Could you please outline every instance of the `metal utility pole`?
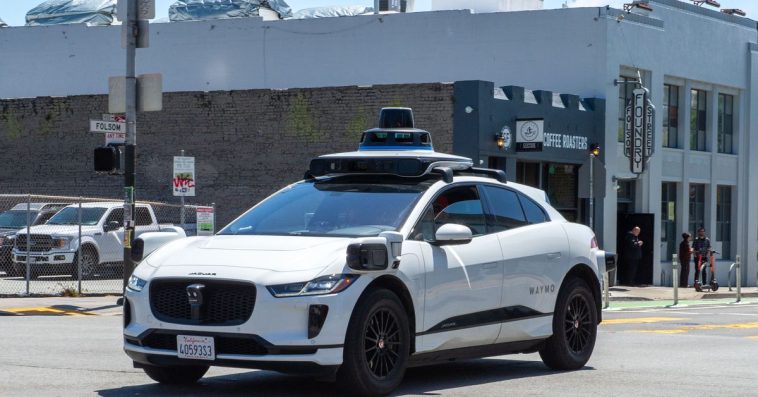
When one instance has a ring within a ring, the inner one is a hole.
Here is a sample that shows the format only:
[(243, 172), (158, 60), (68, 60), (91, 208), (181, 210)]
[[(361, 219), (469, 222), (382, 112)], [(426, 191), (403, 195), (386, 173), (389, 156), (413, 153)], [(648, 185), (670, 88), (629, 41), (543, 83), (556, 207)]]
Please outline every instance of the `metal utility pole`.
[(131, 259), (131, 249), (135, 227), (135, 177), (136, 155), (136, 130), (137, 108), (137, 82), (135, 74), (137, 39), (139, 34), (138, 15), (138, 0), (121, 0), (126, 2), (126, 17), (124, 21), (126, 32), (126, 73), (125, 78), (126, 136), (124, 172), (125, 199), (124, 208), (124, 239), (123, 243), (124, 253), (123, 287), (125, 291), (129, 279), (134, 269), (134, 264)]
[(594, 232), (594, 168), (594, 161), (595, 155), (592, 153), (590, 153), (589, 183), (589, 226)]

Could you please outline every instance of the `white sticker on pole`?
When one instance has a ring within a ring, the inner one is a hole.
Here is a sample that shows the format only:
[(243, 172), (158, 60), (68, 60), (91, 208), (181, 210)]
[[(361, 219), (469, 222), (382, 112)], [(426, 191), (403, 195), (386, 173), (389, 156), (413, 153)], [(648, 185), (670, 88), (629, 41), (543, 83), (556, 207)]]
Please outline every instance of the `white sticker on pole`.
[(196, 207), (196, 218), (197, 236), (210, 236), (214, 234), (214, 211), (213, 207)]
[(195, 161), (194, 157), (180, 156), (174, 156), (174, 168), (172, 184), (173, 196), (195, 196)]

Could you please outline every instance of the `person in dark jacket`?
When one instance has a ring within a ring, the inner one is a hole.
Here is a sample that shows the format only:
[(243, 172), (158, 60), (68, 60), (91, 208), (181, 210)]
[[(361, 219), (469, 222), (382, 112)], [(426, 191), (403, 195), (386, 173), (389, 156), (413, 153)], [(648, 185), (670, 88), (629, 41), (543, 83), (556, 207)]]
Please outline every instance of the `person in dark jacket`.
[(640, 229), (637, 225), (632, 230), (627, 233), (624, 240), (624, 245), (623, 249), (625, 261), (624, 272), (624, 285), (632, 285), (636, 284), (637, 273), (640, 261), (642, 257), (642, 248), (643, 242), (639, 239)]
[(689, 270), (690, 266), (690, 262), (692, 254), (692, 249), (689, 242), (691, 235), (686, 232), (682, 234), (682, 240), (680, 243), (678, 252), (681, 268), (680, 276), (680, 280), (679, 287), (689, 287), (688, 282)]
[[(698, 261), (701, 261), (702, 284), (706, 284), (706, 267), (709, 266), (710, 256), (712, 251), (710, 239), (706, 236), (704, 227), (700, 227), (697, 232), (697, 236), (694, 240), (692, 245), (695, 264), (694, 278), (694, 282), (693, 284), (697, 282), (698, 275), (697, 266)], [(713, 279), (713, 275), (711, 275), (711, 280)]]

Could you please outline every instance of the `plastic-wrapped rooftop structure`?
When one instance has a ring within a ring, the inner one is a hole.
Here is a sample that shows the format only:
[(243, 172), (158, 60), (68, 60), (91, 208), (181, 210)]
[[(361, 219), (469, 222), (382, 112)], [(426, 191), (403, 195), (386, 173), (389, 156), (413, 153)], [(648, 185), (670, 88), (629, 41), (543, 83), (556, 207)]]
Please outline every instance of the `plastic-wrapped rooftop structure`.
[(5, 27), (9, 26), (1, 19), (0, 20), (0, 28)]
[(26, 15), (26, 26), (52, 25), (85, 23), (90, 26), (100, 26), (109, 25), (113, 22), (116, 11), (117, 0), (48, 0), (31, 9)]
[(374, 13), (374, 7), (358, 6), (335, 6), (333, 7), (318, 7), (302, 9), (294, 13), (292, 19), (304, 19), (319, 18), (332, 17), (353, 16)]
[(171, 22), (182, 21), (213, 20), (234, 18), (255, 17), (261, 16), (260, 10), (263, 8), (273, 11), (282, 19), (287, 18), (292, 16), (292, 11), (288, 4), (283, 0), (181, 0), (172, 4), (169, 9), (169, 18)]

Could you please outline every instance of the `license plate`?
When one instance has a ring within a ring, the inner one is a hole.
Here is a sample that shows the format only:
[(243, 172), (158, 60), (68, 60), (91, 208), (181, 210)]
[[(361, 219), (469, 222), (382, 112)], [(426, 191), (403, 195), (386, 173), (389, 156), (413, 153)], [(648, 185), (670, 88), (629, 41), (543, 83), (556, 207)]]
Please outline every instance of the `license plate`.
[(178, 358), (186, 359), (205, 360), (215, 360), (215, 351), (214, 338), (205, 336), (177, 335), (177, 348)]

